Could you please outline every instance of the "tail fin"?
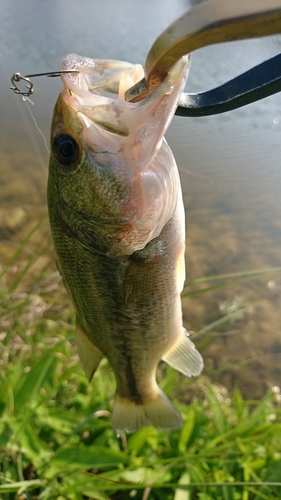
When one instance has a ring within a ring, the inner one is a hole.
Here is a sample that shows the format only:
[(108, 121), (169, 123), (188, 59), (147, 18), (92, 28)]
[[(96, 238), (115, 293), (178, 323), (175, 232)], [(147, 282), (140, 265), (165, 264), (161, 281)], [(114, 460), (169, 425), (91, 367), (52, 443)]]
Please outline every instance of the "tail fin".
[(123, 398), (117, 394), (116, 397), (113, 409), (112, 418), (112, 427), (117, 432), (122, 432), (132, 433), (144, 427), (154, 426), (159, 429), (164, 429), (166, 430), (181, 427), (182, 423), (182, 418), (179, 412), (161, 390), (159, 388), (155, 398), (144, 402), (143, 404), (137, 404), (131, 400)]

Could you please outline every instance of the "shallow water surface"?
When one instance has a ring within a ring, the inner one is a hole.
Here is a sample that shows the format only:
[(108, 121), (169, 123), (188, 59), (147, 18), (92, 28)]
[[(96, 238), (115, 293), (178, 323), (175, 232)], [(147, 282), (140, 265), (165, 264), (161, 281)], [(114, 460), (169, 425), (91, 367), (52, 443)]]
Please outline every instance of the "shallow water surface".
[[(195, 3), (184, 0), (145, 0), (141, 2), (101, 0), (47, 0), (40, 2), (33, 0), (7, 2), (0, 0), (2, 27), (0, 35), (1, 89), (0, 185), (1, 207), (0, 236), (2, 241), (0, 258), (3, 264), (29, 228), (46, 210), (46, 189), (48, 154), (42, 137), (39, 133), (30, 114), (30, 109), (43, 133), (48, 139), (53, 106), (62, 86), (59, 79), (35, 78), (34, 105), (25, 103), (9, 90), (11, 75), (18, 70), (23, 74), (56, 70), (65, 54), (73, 52), (93, 58), (126, 60), (143, 63), (151, 44), (165, 27)], [(187, 280), (213, 275), (280, 266), (281, 244), (280, 200), (281, 177), (280, 170), (281, 95), (276, 95), (245, 108), (213, 117), (188, 119), (175, 117), (167, 135), (167, 139), (175, 154), (181, 174), (186, 210), (187, 241), (186, 246)], [(204, 351), (207, 372), (230, 387), (238, 385), (249, 398), (259, 396), (268, 385), (280, 385), (281, 335), (281, 279), (279, 274), (273, 273), (262, 280), (245, 283), (183, 300), (185, 324), (192, 331), (197, 331), (239, 307), (243, 309), (227, 327), (223, 327)], [(201, 91), (217, 85), (280, 51), (281, 37), (274, 37), (201, 49), (193, 55), (188, 87), (188, 91)]]

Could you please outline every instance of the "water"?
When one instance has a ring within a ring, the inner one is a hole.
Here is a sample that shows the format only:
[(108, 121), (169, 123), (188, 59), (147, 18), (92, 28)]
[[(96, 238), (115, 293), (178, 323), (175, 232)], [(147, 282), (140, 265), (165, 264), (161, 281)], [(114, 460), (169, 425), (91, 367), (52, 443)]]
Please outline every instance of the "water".
[[(187, 249), (186, 256), (188, 280), (204, 276), (280, 266), (281, 242), (280, 199), (281, 176), (280, 172), (281, 96), (277, 94), (262, 101), (224, 115), (191, 119), (175, 117), (167, 136), (180, 168), (186, 209)], [(0, 256), (2, 261), (6, 259), (26, 231), (26, 225), (11, 234), (3, 222), (12, 214), (15, 218), (24, 212), (26, 223), (32, 222), (46, 210), (46, 187), (48, 155), (42, 138), (36, 130), (28, 109), (19, 96), (15, 96), (9, 89), (11, 75), (18, 70), (23, 74), (56, 70), (61, 59), (68, 53), (74, 52), (89, 57), (124, 60), (143, 63), (151, 44), (164, 28), (196, 2), (184, 0), (145, 0), (139, 2), (128, 0), (47, 0), (40, 2), (33, 0), (14, 0), (10, 2), (0, 0), (1, 18), (0, 48), (1, 84), (0, 118), (1, 122), (0, 150), (1, 172), (0, 180), (1, 210), (0, 235), (2, 242)], [(184, 316), (187, 327), (195, 331), (216, 320), (242, 299), (246, 312), (222, 334), (218, 335), (205, 353), (207, 372), (223, 369), (219, 379), (230, 386), (236, 383), (250, 397), (255, 397), (270, 384), (280, 385), (281, 320), (281, 279), (277, 274), (261, 282), (254, 282), (184, 300)], [(265, 39), (239, 42), (197, 51), (193, 56), (187, 91), (202, 91), (219, 84), (280, 51), (280, 36)], [(32, 111), (42, 132), (48, 137), (53, 107), (61, 86), (60, 79), (39, 78), (34, 80), (35, 88)], [(240, 363), (250, 359), (250, 364), (242, 369)]]

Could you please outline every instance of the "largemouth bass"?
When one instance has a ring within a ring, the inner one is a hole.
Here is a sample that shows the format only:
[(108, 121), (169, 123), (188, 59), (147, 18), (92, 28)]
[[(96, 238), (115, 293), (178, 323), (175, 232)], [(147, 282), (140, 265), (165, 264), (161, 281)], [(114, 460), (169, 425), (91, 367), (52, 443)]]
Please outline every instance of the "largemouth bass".
[(103, 356), (107, 358), (116, 377), (117, 389), (112, 414), (112, 426), (117, 431), (132, 432), (147, 425), (167, 429), (179, 427), (182, 423), (181, 415), (156, 384), (156, 369), (160, 358), (187, 376), (195, 376), (201, 373), (203, 365), (202, 359), (183, 326), (180, 294), (184, 285), (185, 273), (184, 257), (185, 241), (184, 211), (178, 171), (173, 155), (164, 138), (164, 134), (172, 118), (187, 77), (189, 61), (183, 57), (171, 70), (162, 84), (142, 101), (134, 104), (124, 101), (124, 92), (143, 76), (142, 66), (114, 61), (93, 60), (72, 54), (62, 60), (61, 69), (78, 69), (79, 73), (63, 74), (64, 88), (55, 106), (51, 134), (51, 153), (48, 186), (48, 203), (50, 220), (59, 270), (76, 309), (77, 317), (76, 339), (80, 358), (88, 379), (92, 378)]

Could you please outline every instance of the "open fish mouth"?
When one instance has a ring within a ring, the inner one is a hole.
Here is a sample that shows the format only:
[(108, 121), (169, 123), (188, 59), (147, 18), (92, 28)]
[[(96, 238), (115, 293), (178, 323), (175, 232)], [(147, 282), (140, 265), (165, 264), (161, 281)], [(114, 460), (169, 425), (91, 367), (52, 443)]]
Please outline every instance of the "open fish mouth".
[(92, 59), (70, 53), (61, 63), (61, 70), (79, 70), (75, 73), (65, 73), (61, 75), (65, 88), (64, 98), (68, 105), (76, 110), (83, 125), (89, 128), (93, 122), (102, 128), (120, 136), (132, 135), (137, 127), (144, 121), (144, 114), (147, 110), (147, 106), (144, 106), (144, 102), (149, 103), (149, 114), (156, 114), (159, 101), (164, 95), (175, 94), (174, 105), (169, 104), (169, 116), (161, 120), (165, 126), (161, 132), (163, 136), (171, 120), (177, 105), (178, 97), (185, 83), (189, 67), (189, 57), (184, 57), (177, 63), (173, 67), (162, 84), (152, 92), (148, 98), (138, 103), (129, 103), (125, 101), (125, 92), (133, 85), (143, 78), (144, 70), (140, 64), (132, 64), (120, 61)]
[(71, 54), (61, 61), (61, 69), (65, 70), (70, 69), (74, 69), (80, 71), (77, 73), (62, 74), (62, 78), (66, 86), (81, 99), (89, 99), (91, 94), (108, 98), (116, 98), (116, 94), (119, 98), (124, 100), (124, 93), (134, 84), (144, 77), (144, 70), (140, 64), (131, 64), (126, 62), (109, 60), (100, 60), (88, 58), (74, 54)]

